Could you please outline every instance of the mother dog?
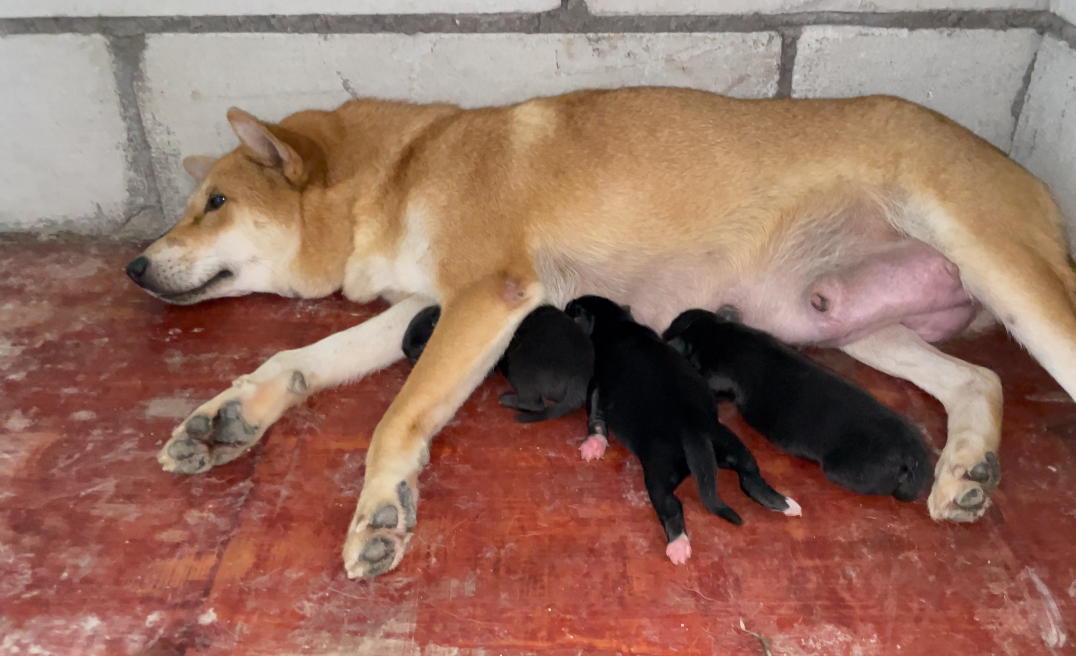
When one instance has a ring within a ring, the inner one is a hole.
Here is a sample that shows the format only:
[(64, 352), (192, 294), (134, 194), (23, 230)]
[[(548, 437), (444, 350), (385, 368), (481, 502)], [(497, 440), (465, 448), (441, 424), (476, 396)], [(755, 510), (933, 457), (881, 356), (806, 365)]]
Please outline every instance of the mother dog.
[(416, 520), (417, 476), (428, 460), (428, 443), (494, 365), (522, 318), (544, 301), (562, 305), (577, 295), (600, 294), (631, 305), (637, 318), (660, 330), (685, 308), (735, 306), (745, 322), (790, 342), (832, 345), (884, 372), (909, 380), (940, 400), (948, 413), (948, 436), (927, 506), (935, 520), (971, 521), (980, 516), (1001, 476), (997, 457), (1003, 399), (996, 374), (940, 352), (929, 344), (998, 318), (1068, 392), (1076, 395), (1076, 278), (1067, 263), (1058, 208), (1043, 184), (990, 145), (937, 113), (889, 96), (839, 100), (738, 100), (686, 89), (635, 88), (571, 93), (505, 107), (465, 110), (455, 107), (356, 99), (333, 111), (303, 111), (273, 126), (235, 108), (227, 116), (242, 145), (219, 159), (187, 158), (184, 168), (199, 181), (183, 220), (128, 265), (127, 274), (148, 292), (167, 302), (183, 304), (256, 292), (315, 298), (340, 290), (357, 303), (384, 296), (393, 307), (364, 323), (303, 348), (279, 353), (191, 414), (158, 456), (166, 471), (197, 473), (235, 458), (252, 446), (284, 411), (319, 390), (358, 378), (402, 358), (400, 341), (410, 319), (427, 304), (440, 303), (444, 312), (423, 356), (374, 431), (366, 462), (365, 482), (343, 547), (344, 564), (350, 577), (379, 575), (399, 564)]

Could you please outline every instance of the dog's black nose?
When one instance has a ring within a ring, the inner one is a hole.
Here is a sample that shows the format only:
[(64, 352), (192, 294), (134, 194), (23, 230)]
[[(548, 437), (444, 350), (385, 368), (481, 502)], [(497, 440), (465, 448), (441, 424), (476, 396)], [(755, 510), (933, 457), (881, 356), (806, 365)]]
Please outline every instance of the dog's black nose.
[(149, 266), (150, 262), (146, 256), (140, 255), (130, 262), (126, 268), (126, 274), (136, 283), (140, 284)]

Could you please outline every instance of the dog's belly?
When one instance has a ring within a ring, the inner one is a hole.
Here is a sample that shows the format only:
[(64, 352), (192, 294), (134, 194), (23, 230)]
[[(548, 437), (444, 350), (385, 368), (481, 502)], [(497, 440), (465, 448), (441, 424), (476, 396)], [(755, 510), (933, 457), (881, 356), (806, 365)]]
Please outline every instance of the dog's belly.
[(732, 278), (728, 273), (704, 261), (655, 268), (655, 275), (621, 275), (611, 279), (595, 269), (578, 278), (577, 293), (598, 293), (629, 304), (636, 319), (660, 332), (683, 310), (700, 307), (715, 310), (723, 306), (735, 306), (747, 325), (766, 331), (789, 343), (833, 345), (847, 344), (888, 325), (904, 324), (929, 342), (941, 341), (967, 328), (981, 308), (964, 290), (956, 266), (934, 249), (921, 242), (909, 239), (883, 245), (866, 254), (858, 251), (855, 261), (828, 263), (823, 271), (810, 273), (812, 266), (783, 260), (752, 275)]
[(883, 326), (900, 323), (914, 330), (926, 341), (940, 341), (968, 327), (979, 308), (964, 289), (956, 266), (936, 250), (920, 241), (908, 239), (897, 243), (858, 262), (838, 267), (818, 277), (808, 285), (806, 296), (816, 322), (828, 341), (845, 342)]

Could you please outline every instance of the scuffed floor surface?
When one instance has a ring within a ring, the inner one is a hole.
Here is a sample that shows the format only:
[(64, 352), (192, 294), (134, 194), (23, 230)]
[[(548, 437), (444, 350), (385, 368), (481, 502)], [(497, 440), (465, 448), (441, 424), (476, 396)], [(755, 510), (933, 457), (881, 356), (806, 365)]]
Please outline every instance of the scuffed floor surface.
[[(724, 471), (720, 492), (745, 518), (739, 529), (704, 513), (691, 482), (681, 487), (694, 554), (686, 566), (674, 567), (664, 556), (664, 537), (645, 496), (640, 468), (615, 441), (603, 461), (584, 463), (576, 450), (586, 431), (582, 414), (534, 426), (517, 425), (496, 400), (507, 384), (497, 375), (486, 381), (433, 443), (430, 466), (422, 476), (419, 523), (402, 567), (372, 582), (347, 580), (338, 554), (360, 485), (371, 431), (409, 371), (405, 363), (317, 397), (288, 413), (250, 454), (205, 475), (164, 474), (154, 458), (161, 443), (188, 411), (278, 350), (301, 346), (370, 317), (379, 307), (351, 305), (339, 298), (303, 302), (262, 296), (170, 308), (138, 291), (121, 272), (138, 248), (122, 244), (7, 240), (0, 251), (0, 654), (377, 654), (766, 654), (761, 637), (773, 654), (1071, 654), (1076, 626), (1076, 407), (1018, 346), (999, 333), (947, 345), (948, 351), (999, 371), (1006, 387), (1003, 481), (985, 518), (973, 525), (935, 524), (924, 504), (860, 497), (828, 484), (814, 465), (777, 453), (725, 408), (721, 415), (745, 440), (771, 482), (803, 505), (803, 518), (786, 518), (747, 501)], [(946, 423), (940, 405), (909, 385), (862, 367), (835, 351), (817, 355), (917, 421), (940, 447)]]

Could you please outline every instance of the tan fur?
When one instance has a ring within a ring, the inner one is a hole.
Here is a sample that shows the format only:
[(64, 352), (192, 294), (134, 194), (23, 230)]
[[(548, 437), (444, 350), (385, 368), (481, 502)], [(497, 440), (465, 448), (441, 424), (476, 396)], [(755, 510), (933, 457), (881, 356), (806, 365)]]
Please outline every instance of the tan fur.
[[(464, 109), (357, 99), (332, 112), (307, 111), (268, 126), (235, 109), (228, 116), (243, 145), (214, 163), (188, 159), (188, 172), (204, 178), (192, 196), (186, 218), (145, 252), (163, 279), (150, 291), (176, 303), (258, 291), (313, 297), (339, 290), (358, 302), (382, 296), (398, 304), (372, 321), (308, 347), (277, 355), (192, 415), (215, 417), (227, 403), (238, 402), (256, 440), (301, 395), (287, 393), (281, 382), (299, 371), (313, 392), (363, 375), (400, 357), (399, 341), (407, 321), (425, 302), (440, 302), (444, 313), (425, 354), (379, 425), (368, 453), (366, 481), (344, 551), (349, 575), (376, 575), (398, 564), (409, 535), (401, 483), (414, 495), (428, 440), (454, 412), (497, 358), (521, 318), (543, 300), (561, 304), (578, 294), (599, 293), (631, 305), (636, 316), (659, 329), (683, 309), (735, 303), (747, 322), (794, 342), (819, 341), (802, 298), (806, 282), (842, 263), (854, 262), (906, 236), (926, 242), (956, 264), (967, 290), (1020, 339), (1070, 394), (1076, 393), (1076, 280), (1067, 263), (1057, 207), (1044, 185), (988, 144), (938, 114), (896, 98), (876, 97), (840, 100), (738, 100), (680, 88), (578, 92), (502, 108)], [(967, 511), (956, 502), (978, 484), (966, 475), (1000, 441), (1001, 389), (992, 373), (945, 356), (899, 325), (842, 347), (856, 358), (919, 384), (942, 401), (950, 415), (950, 442), (941, 459), (929, 508), (937, 519), (974, 520), (986, 505)], [(165, 468), (194, 472), (171, 443), (190, 438), (184, 424), (160, 455)], [(236, 274), (195, 294), (175, 295), (203, 284), (222, 267)], [(372, 517), (391, 505), (400, 525), (374, 527)], [(238, 454), (210, 442), (208, 467)], [(205, 214), (206, 199), (216, 192), (229, 198), (220, 210)], [(217, 251), (224, 238), (241, 245), (242, 259)], [(248, 273), (248, 258), (273, 274)]]

